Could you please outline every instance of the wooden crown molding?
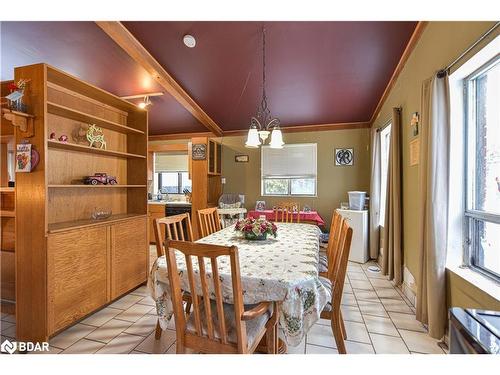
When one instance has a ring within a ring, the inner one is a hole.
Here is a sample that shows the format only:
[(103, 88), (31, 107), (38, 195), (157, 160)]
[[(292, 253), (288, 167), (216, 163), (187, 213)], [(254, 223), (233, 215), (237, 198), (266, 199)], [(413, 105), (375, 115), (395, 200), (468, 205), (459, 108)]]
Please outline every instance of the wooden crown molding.
[(216, 136), (214, 133), (210, 132), (193, 132), (191, 133), (188, 132), (184, 133), (165, 134), (161, 135), (151, 135), (148, 137), (148, 141), (159, 141), (174, 140), (189, 139), (193, 137), (212, 137)]
[(201, 123), (211, 132), (218, 136), (222, 135), (222, 130), (194, 100), (189, 95), (162, 66), (147, 50), (125, 27), (121, 22), (115, 21), (97, 21), (96, 24), (132, 58), (136, 62), (150, 73), (152, 77)]
[[(301, 125), (290, 126), (280, 128), (284, 133), (305, 132), (325, 131), (332, 130), (340, 130), (355, 129), (370, 128), (370, 122), (354, 122), (352, 123), (341, 123), (323, 124)], [(187, 132), (188, 133), (183, 133), (159, 135), (150, 135), (148, 141), (176, 140), (183, 139), (188, 139), (194, 137), (215, 137), (216, 135), (210, 132), (195, 132), (191, 133)], [(241, 130), (235, 130), (223, 131), (222, 136), (239, 136), (248, 134), (248, 129), (243, 129)]]
[(369, 122), (370, 126), (371, 127), (375, 121), (383, 105), (395, 83), (398, 77), (405, 65), (409, 57), (413, 51), (423, 32), (429, 21), (419, 21), (404, 51), (379, 101), (375, 109)]

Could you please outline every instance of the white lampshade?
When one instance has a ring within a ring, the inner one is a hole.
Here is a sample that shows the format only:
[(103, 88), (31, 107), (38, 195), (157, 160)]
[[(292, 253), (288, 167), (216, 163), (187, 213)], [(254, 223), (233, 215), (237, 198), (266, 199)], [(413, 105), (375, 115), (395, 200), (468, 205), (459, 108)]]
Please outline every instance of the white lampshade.
[(283, 148), (284, 142), (283, 143), (282, 133), (280, 129), (278, 128), (274, 128), (272, 131), (271, 135), (271, 139), (270, 146), (272, 148), (279, 149)]
[(259, 136), (258, 131), (256, 128), (252, 127), (253, 128), (250, 128), (248, 133), (247, 140), (245, 144), (245, 146), (251, 148), (255, 148), (259, 147), (261, 143), (259, 139)]

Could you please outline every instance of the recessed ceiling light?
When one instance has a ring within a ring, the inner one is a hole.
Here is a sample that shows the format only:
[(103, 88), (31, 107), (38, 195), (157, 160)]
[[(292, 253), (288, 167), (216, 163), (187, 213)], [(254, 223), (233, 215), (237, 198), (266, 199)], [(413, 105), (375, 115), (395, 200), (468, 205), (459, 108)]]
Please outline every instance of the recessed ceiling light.
[(184, 35), (183, 40), (184, 44), (189, 48), (194, 48), (196, 44), (196, 40), (192, 35), (186, 34), (188, 35)]

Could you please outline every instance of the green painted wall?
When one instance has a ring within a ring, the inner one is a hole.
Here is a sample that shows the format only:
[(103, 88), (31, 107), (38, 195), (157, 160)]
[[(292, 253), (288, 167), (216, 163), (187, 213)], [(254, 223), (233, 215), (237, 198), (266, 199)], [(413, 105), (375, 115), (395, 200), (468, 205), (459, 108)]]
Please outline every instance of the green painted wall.
[[(420, 112), (420, 99), (422, 82), (450, 63), (464, 51), (486, 31), (493, 26), (494, 22), (430, 22), (423, 33), (383, 106), (373, 126), (380, 127), (390, 119), (392, 107), (402, 106), (403, 178), (403, 227), (404, 259), (405, 265), (416, 279), (418, 286), (418, 260), (420, 256), (418, 249), (418, 228), (415, 214), (418, 210), (418, 180), (419, 166), (409, 166), (409, 143), (413, 138), (409, 124), (412, 112)], [(477, 307), (493, 308), (493, 299), (475, 287), (456, 275), (450, 275), (449, 280), (448, 302), (454, 306), (468, 306), (473, 304)], [(469, 54), (474, 53), (493, 38), (489, 38)], [(473, 302), (469, 296), (475, 296)], [(466, 56), (462, 62), (467, 60)]]
[[(317, 143), (318, 160), (317, 165), (318, 182), (317, 197), (293, 198), (302, 205), (306, 204), (318, 211), (325, 221), (329, 224), (334, 209), (340, 207), (340, 202), (348, 200), (348, 191), (355, 190), (368, 191), (370, 178), (369, 129), (358, 129), (354, 130), (343, 130), (312, 132), (283, 133), (285, 143)], [(261, 197), (261, 166), (260, 149), (249, 149), (244, 146), (246, 136), (223, 137), (223, 150), (222, 171), (226, 181), (223, 192), (230, 193), (243, 193), (246, 197), (246, 209), (254, 209), (256, 200), (265, 200), (268, 208), (279, 201), (287, 200), (287, 198), (279, 197)], [(349, 167), (334, 166), (334, 148), (354, 148), (354, 165)], [(235, 156), (241, 154), (249, 155), (249, 163), (235, 163)]]

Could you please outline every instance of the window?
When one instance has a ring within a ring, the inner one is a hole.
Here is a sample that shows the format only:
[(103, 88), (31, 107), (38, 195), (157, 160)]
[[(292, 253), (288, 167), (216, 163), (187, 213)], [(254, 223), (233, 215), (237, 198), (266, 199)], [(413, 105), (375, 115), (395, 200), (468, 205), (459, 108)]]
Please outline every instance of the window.
[(388, 170), (389, 156), (391, 133), (391, 122), (380, 131), (379, 136), (380, 136), (381, 154), (380, 159), (381, 165), (380, 174), (381, 172), (380, 189), (380, 206), (379, 213), (380, 211), (379, 219), (380, 219), (379, 223), (380, 227), (385, 225), (385, 218), (386, 198), (387, 192)]
[(262, 195), (293, 196), (315, 196), (316, 192), (317, 178), (316, 174), (317, 170), (317, 144), (289, 144), (280, 149), (273, 149), (268, 146), (263, 146), (261, 150), (261, 167)]
[(191, 190), (191, 181), (188, 177), (188, 172), (162, 172), (157, 174), (158, 182), (158, 186), (162, 194), (182, 194), (185, 189)]
[(466, 167), (465, 174), (466, 182), (465, 215), (465, 234), (466, 242), (464, 259), (466, 264), (500, 281), (500, 113), (499, 109), (500, 97), (500, 58), (497, 56), (464, 80), (464, 86), (466, 114)]

